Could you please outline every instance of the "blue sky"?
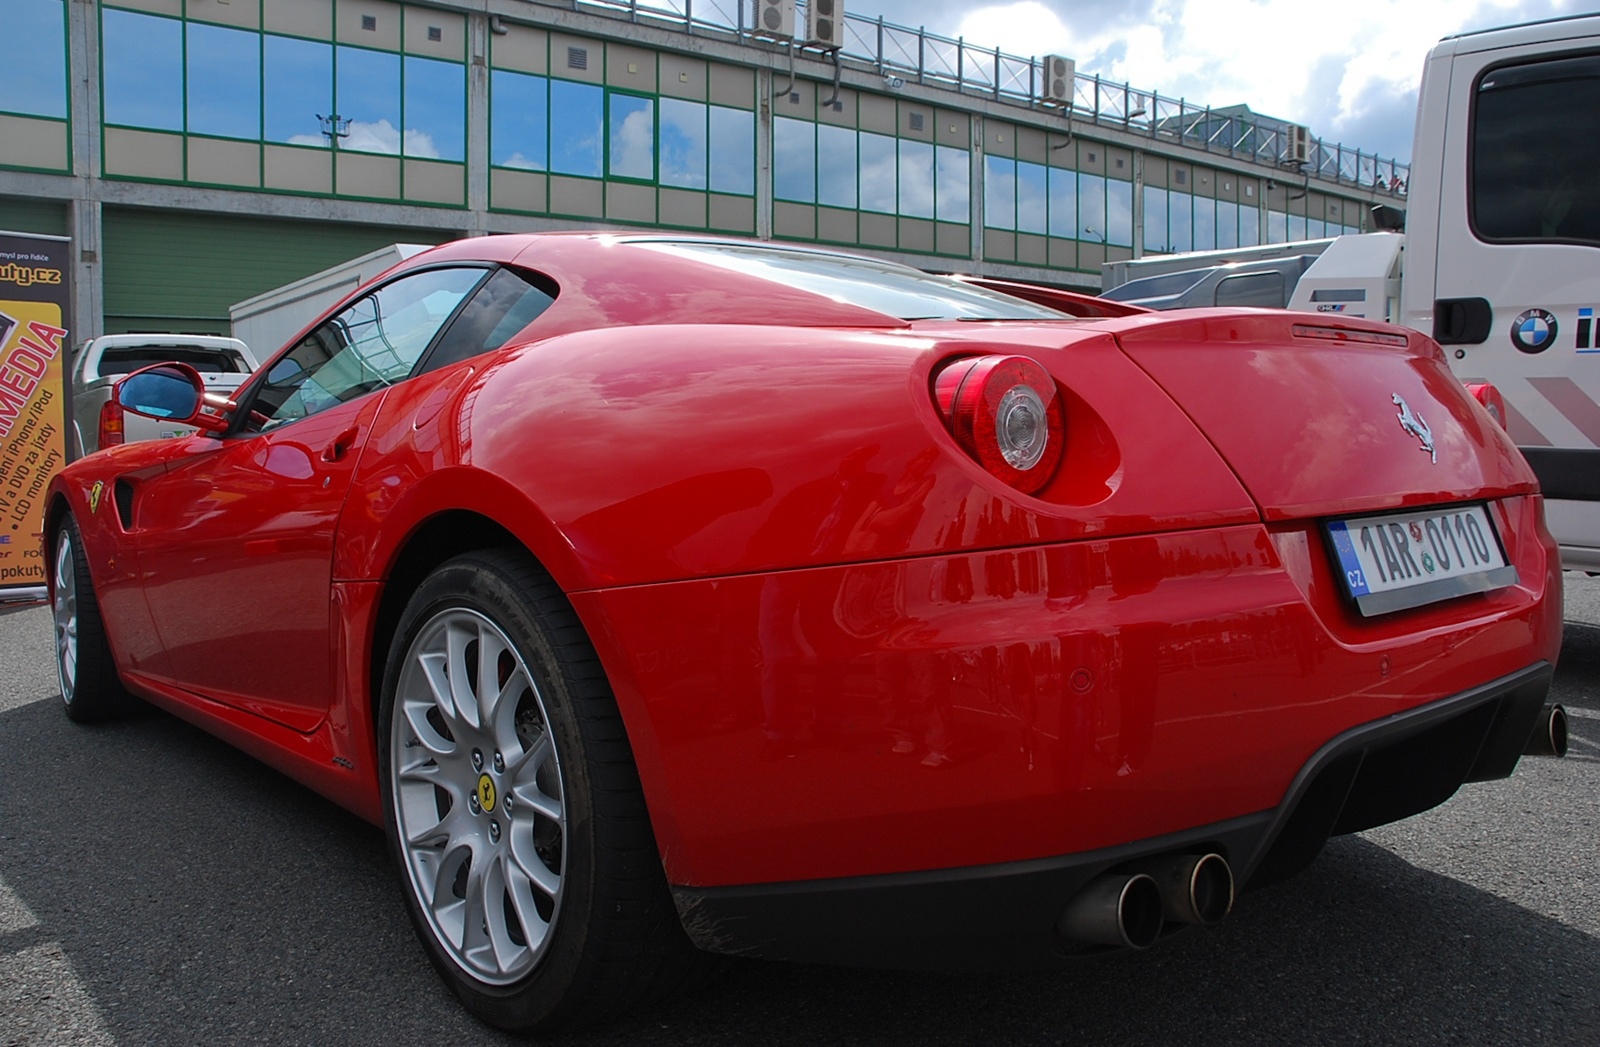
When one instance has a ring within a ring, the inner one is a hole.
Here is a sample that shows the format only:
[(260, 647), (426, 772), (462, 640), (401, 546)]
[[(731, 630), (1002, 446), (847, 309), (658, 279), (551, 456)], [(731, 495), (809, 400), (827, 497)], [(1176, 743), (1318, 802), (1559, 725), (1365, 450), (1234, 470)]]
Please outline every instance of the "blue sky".
[(1590, 10), (1573, 0), (1362, 0), (1339, 4), (1289, 0), (1023, 0), (998, 4), (976, 0), (843, 0), (846, 12), (938, 33), (1021, 56), (1059, 53), (1075, 59), (1080, 75), (1098, 75), (1140, 89), (1215, 107), (1244, 103), (1257, 112), (1308, 125), (1316, 136), (1387, 156), (1409, 160), (1418, 85), (1426, 52), (1444, 35)]

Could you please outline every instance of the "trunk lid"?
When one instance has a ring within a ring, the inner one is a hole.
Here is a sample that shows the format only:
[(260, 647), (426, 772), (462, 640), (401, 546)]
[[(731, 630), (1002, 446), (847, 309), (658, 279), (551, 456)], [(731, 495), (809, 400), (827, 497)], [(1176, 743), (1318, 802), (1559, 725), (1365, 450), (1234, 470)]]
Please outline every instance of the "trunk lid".
[(1267, 521), (1276, 521), (1446, 503), (1534, 491), (1537, 481), (1508, 437), (1451, 374), (1436, 343), (1416, 332), (1374, 323), (1263, 311), (1199, 310), (1126, 319), (1116, 335), (1121, 347), (1193, 420), (1244, 485)]

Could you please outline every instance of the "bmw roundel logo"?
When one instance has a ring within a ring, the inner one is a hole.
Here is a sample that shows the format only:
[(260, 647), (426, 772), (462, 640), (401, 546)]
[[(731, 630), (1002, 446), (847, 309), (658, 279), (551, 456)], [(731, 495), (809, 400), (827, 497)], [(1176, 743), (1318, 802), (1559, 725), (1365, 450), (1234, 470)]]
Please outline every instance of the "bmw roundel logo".
[(1543, 352), (1553, 344), (1558, 330), (1557, 318), (1549, 311), (1537, 307), (1520, 313), (1513, 321), (1510, 332), (1511, 341), (1520, 352), (1531, 354)]

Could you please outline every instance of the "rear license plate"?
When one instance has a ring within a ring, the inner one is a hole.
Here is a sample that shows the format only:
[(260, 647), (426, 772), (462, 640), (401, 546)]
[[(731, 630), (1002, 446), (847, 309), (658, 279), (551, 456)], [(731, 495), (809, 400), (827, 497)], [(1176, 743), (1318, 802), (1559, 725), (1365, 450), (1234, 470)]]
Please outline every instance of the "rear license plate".
[(1344, 585), (1362, 615), (1372, 616), (1516, 584), (1519, 576), (1509, 563), (1484, 505), (1474, 504), (1422, 511), (1333, 520), (1327, 523), (1327, 531), (1341, 569)]

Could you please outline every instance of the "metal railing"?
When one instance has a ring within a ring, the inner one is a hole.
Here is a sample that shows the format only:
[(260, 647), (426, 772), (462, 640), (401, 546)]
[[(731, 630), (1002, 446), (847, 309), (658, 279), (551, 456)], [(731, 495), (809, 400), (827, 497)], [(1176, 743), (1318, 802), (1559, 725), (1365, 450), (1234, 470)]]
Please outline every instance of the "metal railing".
[[(1090, 123), (1274, 168), (1299, 170), (1329, 181), (1404, 197), (1409, 179), (1409, 164), (1312, 137), (1303, 155), (1296, 156), (1288, 124), (1269, 118), (1203, 106), (1088, 75), (1076, 76), (1071, 109), (1045, 98), (1042, 59), (1017, 56), (952, 38), (845, 12), (840, 64), (879, 75), (892, 87), (895, 80), (933, 86), (1032, 108), (1052, 107), (1075, 125)], [(600, 14), (701, 35), (780, 48), (804, 45), (771, 39), (757, 29), (757, 0), (524, 0), (530, 4)], [(798, 3), (796, 26), (805, 26), (805, 2)], [(804, 50), (817, 58), (822, 51)]]

